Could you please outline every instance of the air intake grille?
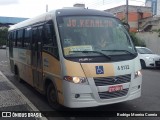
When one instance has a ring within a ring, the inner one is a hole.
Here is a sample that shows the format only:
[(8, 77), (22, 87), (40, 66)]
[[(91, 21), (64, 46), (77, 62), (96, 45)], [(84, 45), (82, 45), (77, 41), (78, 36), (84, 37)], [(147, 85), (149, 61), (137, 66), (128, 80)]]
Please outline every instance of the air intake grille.
[(95, 82), (96, 86), (105, 86), (110, 85), (121, 84), (126, 83), (131, 81), (131, 74), (127, 74), (125, 75), (116, 76), (110, 77), (95, 77), (93, 78)]

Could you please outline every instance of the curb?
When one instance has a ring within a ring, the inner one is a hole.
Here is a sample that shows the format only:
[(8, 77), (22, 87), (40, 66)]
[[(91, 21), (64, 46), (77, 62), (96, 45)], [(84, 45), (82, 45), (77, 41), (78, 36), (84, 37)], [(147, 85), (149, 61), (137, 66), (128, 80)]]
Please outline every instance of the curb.
[[(9, 81), (7, 77), (0, 71), (0, 75), (7, 81), (7, 83), (11, 85), (18, 95), (20, 95), (22, 98), (28, 105), (32, 110), (31, 111), (41, 112), (31, 103), (31, 101), (27, 98), (23, 95), (23, 94), (13, 83)], [(37, 118), (35, 119), (42, 120), (49, 120), (45, 117), (41, 117), (43, 118)]]

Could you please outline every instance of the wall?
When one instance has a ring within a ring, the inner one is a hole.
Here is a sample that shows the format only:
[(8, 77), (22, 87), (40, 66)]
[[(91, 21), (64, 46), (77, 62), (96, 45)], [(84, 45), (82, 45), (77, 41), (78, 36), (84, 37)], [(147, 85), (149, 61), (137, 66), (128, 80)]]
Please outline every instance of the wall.
[[(128, 22), (130, 26), (130, 31), (133, 32), (137, 32), (138, 26), (138, 21), (139, 17), (138, 19), (139, 13), (135, 12), (129, 12), (128, 15)], [(117, 15), (116, 16), (121, 20), (125, 20), (125, 12), (119, 12), (115, 14)], [(141, 17), (145, 18), (146, 17), (151, 16), (151, 13), (143, 13), (143, 16)]]
[[(150, 7), (139, 6), (135, 6), (129, 5), (128, 8), (128, 22), (130, 26), (130, 31), (133, 32), (137, 32), (138, 26), (138, 19), (144, 18), (147, 17), (152, 16), (151, 9)], [(119, 18), (121, 20), (125, 20), (126, 12), (126, 5), (122, 5), (122, 6), (115, 7), (104, 11), (109, 12), (113, 14)], [(141, 17), (140, 15), (141, 12)]]
[(136, 33), (136, 36), (145, 41), (147, 47), (153, 51), (155, 53), (159, 54), (160, 56), (160, 37), (158, 37), (158, 33), (156, 32), (144, 32), (142, 33)]

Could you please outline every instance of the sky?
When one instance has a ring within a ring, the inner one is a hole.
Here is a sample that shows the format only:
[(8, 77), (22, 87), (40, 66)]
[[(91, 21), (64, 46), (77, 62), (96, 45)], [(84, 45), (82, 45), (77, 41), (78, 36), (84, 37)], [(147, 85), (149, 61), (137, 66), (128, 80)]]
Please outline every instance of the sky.
[[(54, 9), (57, 9), (65, 7), (72, 7), (74, 4), (79, 3), (86, 4), (84, 5), (90, 9), (106, 10), (107, 9), (126, 4), (126, 0), (57, 0), (59, 1), (55, 0), (0, 0), (0, 16), (11, 17), (16, 17), (31, 18), (44, 13), (46, 12), (46, 5), (48, 5), (48, 11), (50, 11)], [(145, 0), (128, 0), (130, 5), (144, 6), (145, 4)]]

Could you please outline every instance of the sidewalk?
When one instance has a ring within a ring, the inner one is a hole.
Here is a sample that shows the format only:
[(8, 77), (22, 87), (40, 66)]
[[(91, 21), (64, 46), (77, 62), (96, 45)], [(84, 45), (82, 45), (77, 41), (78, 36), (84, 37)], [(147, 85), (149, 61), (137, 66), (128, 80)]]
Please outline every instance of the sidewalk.
[(0, 120), (15, 120), (23, 119), (32, 120), (48, 120), (44, 117), (40, 117), (43, 116), (39, 111), (24, 95), (8, 80), (4, 74), (0, 71), (0, 117), (1, 115)]

